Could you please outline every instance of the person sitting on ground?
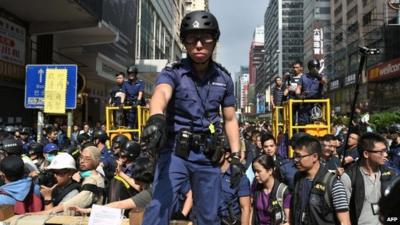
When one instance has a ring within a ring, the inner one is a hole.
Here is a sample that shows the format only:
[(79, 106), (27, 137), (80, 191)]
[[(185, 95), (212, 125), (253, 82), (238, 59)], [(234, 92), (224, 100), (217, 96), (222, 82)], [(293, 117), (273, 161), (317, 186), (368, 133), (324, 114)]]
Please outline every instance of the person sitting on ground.
[(70, 199), (49, 210), (45, 211), (44, 214), (51, 213), (55, 213), (64, 211), (68, 207), (74, 205), (83, 208), (91, 207), (93, 203), (94, 204), (102, 204), (104, 196), (104, 179), (96, 170), (96, 169), (100, 163), (100, 159), (101, 153), (97, 147), (93, 146), (89, 146), (84, 148), (81, 154), (80, 159), (80, 169), (79, 174), (82, 180), (81, 185), (81, 191), (76, 195)]
[[(106, 205), (107, 207), (123, 209), (144, 209), (150, 202), (152, 197), (151, 192), (150, 185), (153, 180), (154, 176), (154, 162), (150, 158), (140, 157), (135, 160), (134, 167), (133, 172), (134, 170), (134, 175), (132, 179), (135, 184), (137, 185), (140, 192), (136, 195), (130, 198), (120, 201), (113, 202)], [(81, 213), (86, 214), (91, 212), (91, 208), (84, 209), (83, 207), (73, 205), (68, 208), (74, 210)]]
[(59, 153), (54, 159), (48, 167), (47, 170), (52, 171), (57, 181), (57, 183), (52, 187), (41, 186), (41, 192), (45, 202), (45, 210), (49, 210), (60, 204), (64, 203), (72, 198), (76, 195), (79, 194), (80, 184), (72, 179), (73, 174), (76, 172), (76, 165), (73, 157), (67, 153)]
[[(28, 212), (33, 212), (40, 211), (42, 207), (42, 203), (40, 197), (39, 186), (34, 184), (31, 177), (24, 177), (24, 164), (23, 160), (19, 157), (15, 155), (11, 155), (4, 158), (0, 163), (0, 176), (4, 179), (5, 183), (4, 185), (0, 187), (0, 205), (14, 205), (14, 214), (22, 214)], [(30, 205), (24, 209), (22, 209), (16, 204), (23, 202), (24, 205), (26, 200), (32, 203), (36, 203)]]

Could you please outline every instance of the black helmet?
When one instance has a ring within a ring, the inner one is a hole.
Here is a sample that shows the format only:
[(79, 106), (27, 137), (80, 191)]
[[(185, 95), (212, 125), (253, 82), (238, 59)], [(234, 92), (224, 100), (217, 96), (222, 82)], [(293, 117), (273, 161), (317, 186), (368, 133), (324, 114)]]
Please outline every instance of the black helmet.
[(91, 137), (86, 133), (81, 133), (83, 134), (79, 134), (77, 137), (77, 143), (80, 145), (84, 143), (84, 142), (88, 142), (91, 141)]
[(136, 73), (138, 73), (138, 70), (136, 66), (134, 65), (130, 65), (127, 69), (127, 74)]
[(397, 133), (400, 133), (400, 124), (392, 124), (389, 128), (389, 133), (393, 134)]
[(101, 130), (96, 130), (93, 135), (93, 140), (94, 140), (98, 139), (100, 142), (105, 143), (108, 138), (108, 137), (105, 131)]
[(308, 69), (311, 70), (315, 68), (318, 70), (319, 70), (321, 66), (319, 60), (313, 59), (314, 60), (310, 60), (308, 63)]
[(75, 159), (79, 157), (80, 156), (80, 152), (78, 148), (74, 146), (70, 146), (68, 147), (64, 149), (63, 148), (63, 152), (67, 153), (73, 157)]
[(218, 40), (220, 33), (220, 32), (217, 20), (214, 15), (206, 11), (193, 11), (185, 15), (185, 16), (182, 20), (180, 30), (180, 37), (182, 41), (188, 32), (199, 30), (205, 30), (213, 32), (215, 35), (215, 39)]
[(30, 134), (31, 132), (31, 128), (27, 127), (23, 127), (20, 131), (21, 134)]
[(136, 142), (131, 140), (127, 142), (126, 142), (121, 151), (120, 156), (125, 157), (126, 157), (131, 161), (135, 160), (139, 155), (141, 150), (140, 145)]
[(9, 155), (21, 155), (23, 151), (23, 147), (22, 142), (13, 138), (5, 138), (7, 139), (3, 139), (0, 146), (0, 149), (4, 151)]
[(127, 136), (120, 134), (113, 137), (112, 142), (112, 149), (119, 148), (123, 147), (129, 140)]
[(34, 142), (30, 144), (29, 147), (29, 155), (42, 154), (43, 152), (43, 145), (39, 143)]

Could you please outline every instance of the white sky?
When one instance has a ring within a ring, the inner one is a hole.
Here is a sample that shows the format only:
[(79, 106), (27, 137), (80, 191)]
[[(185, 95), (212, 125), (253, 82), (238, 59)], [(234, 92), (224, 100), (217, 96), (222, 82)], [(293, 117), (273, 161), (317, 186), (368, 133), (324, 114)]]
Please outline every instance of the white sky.
[(233, 74), (239, 71), (241, 65), (248, 66), (249, 57), (249, 51), (254, 30), (256, 26), (263, 25), (264, 15), (267, 5), (268, 0), (209, 0), (209, 4), (210, 12), (216, 16), (218, 20), (221, 32), (220, 41), (219, 39), (217, 54), (217, 61), (229, 70)]

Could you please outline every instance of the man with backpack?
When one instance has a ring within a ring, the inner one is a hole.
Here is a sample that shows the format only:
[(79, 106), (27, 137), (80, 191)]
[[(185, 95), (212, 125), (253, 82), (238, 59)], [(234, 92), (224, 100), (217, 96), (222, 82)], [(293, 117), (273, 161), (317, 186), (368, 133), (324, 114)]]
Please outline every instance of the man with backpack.
[(30, 212), (38, 212), (43, 208), (43, 204), (40, 195), (39, 186), (34, 184), (34, 183), (30, 177), (24, 177), (24, 164), (23, 160), (19, 157), (15, 155), (10, 155), (3, 159), (0, 163), (0, 175), (5, 179), (5, 184), (0, 187), (0, 205), (14, 205), (14, 213), (18, 215)]
[(384, 165), (388, 155), (387, 151), (388, 147), (385, 138), (378, 134), (374, 133), (366, 133), (360, 137), (357, 149), (360, 157), (359, 161), (350, 166), (342, 176), (341, 180), (344, 184), (348, 192), (351, 193), (350, 202), (350, 216), (352, 224), (380, 224), (379, 217), (379, 208), (378, 203), (382, 194), (391, 181), (395, 179), (397, 175), (394, 172)]
[(331, 173), (324, 167), (320, 163), (321, 152), (322, 152), (319, 140), (310, 136), (303, 136), (294, 143), (294, 158), (296, 166), (299, 171), (295, 176), (294, 181), (294, 190), (291, 205), (291, 224), (297, 225), (326, 224), (340, 224), (345, 225), (350, 223), (348, 201), (343, 183), (337, 179), (335, 174)]

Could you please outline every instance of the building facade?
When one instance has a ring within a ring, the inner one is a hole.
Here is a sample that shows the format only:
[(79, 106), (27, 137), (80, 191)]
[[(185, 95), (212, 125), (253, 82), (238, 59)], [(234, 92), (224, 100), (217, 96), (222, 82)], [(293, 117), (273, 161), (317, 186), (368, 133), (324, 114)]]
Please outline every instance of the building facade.
[[(25, 64), (76, 64), (78, 68), (78, 92), (77, 107), (74, 111), (74, 122), (80, 124), (85, 121), (92, 123), (105, 120), (104, 110), (110, 96), (110, 91), (115, 82), (115, 74), (120, 71), (125, 72), (128, 65), (135, 64), (139, 69), (139, 78), (145, 81), (145, 94), (148, 98), (152, 92), (155, 76), (168, 62), (181, 58), (182, 54), (182, 48), (179, 38), (179, 24), (185, 12), (185, 0), (134, 0), (130, 1), (114, 0), (85, 0), (77, 1), (61, 0), (57, 1), (39, 0), (34, 4), (26, 0), (5, 0), (0, 3), (0, 36), (17, 44), (13, 46), (1, 46), (8, 51), (0, 54), (0, 99), (5, 105), (10, 105), (10, 109), (0, 111), (0, 124), (10, 124), (14, 123), (30, 125), (36, 122), (37, 110), (24, 110)], [(66, 120), (66, 116), (61, 115), (57, 116), (46, 115), (46, 122), (51, 122), (56, 117)]]
[(202, 10), (209, 11), (209, 5), (208, 0), (185, 0), (185, 5), (186, 9), (188, 12), (198, 10)]
[(327, 77), (331, 77), (333, 72), (333, 61), (332, 48), (331, 35), (332, 31), (331, 20), (331, 13), (330, 0), (324, 0), (320, 1), (314, 0), (304, 0), (304, 5), (304, 61), (303, 59), (304, 64), (313, 59), (317, 59), (323, 61), (324, 68), (323, 72)]
[[(35, 117), (37, 110), (24, 110), (23, 100), (25, 81), (25, 64), (77, 64), (79, 75), (78, 83), (79, 95), (78, 104), (74, 114), (75, 121), (79, 123), (86, 121), (95, 123), (104, 119), (104, 107), (107, 103), (110, 89), (114, 82), (114, 76), (117, 71), (126, 71), (126, 66), (134, 63), (137, 2), (133, 1), (91, 0), (75, 1), (51, 1), (43, 0), (37, 1), (33, 4), (24, 0), (12, 1), (2, 1), (0, 5), (1, 19), (3, 27), (2, 36), (15, 38), (17, 45), (14, 50), (17, 58), (11, 60), (3, 58), (0, 63), (6, 68), (11, 68), (10, 73), (5, 70), (5, 74), (0, 75), (2, 90), (9, 89), (11, 91), (0, 95), (4, 104), (11, 100), (13, 110), (5, 110), (0, 112), (0, 116), (4, 123), (19, 123), (30, 125), (36, 121)], [(47, 115), (46, 119), (49, 123), (55, 116)], [(25, 7), (20, 7), (29, 5), (29, 10)]]
[(185, 0), (138, 0), (138, 14), (136, 44), (136, 52), (135, 63), (139, 70), (139, 78), (143, 80), (145, 85), (145, 95), (148, 99), (151, 95), (154, 87), (155, 78), (157, 75), (165, 66), (169, 62), (175, 61), (181, 58), (183, 53), (182, 49), (183, 47), (180, 42), (179, 33), (180, 23), (185, 13)]
[[(350, 112), (350, 103), (353, 99), (354, 93), (354, 87), (358, 71), (360, 56), (359, 46), (365, 46), (371, 48), (376, 48), (381, 50), (381, 54), (369, 56), (367, 63), (367, 73), (363, 73), (361, 81), (359, 100), (361, 102), (369, 102), (370, 110), (375, 111), (379, 111), (392, 108), (399, 104), (399, 97), (394, 90), (399, 86), (398, 73), (396, 70), (392, 70), (390, 65), (397, 65), (396, 61), (400, 56), (398, 49), (400, 45), (398, 36), (400, 32), (399, 26), (393, 25), (398, 22), (396, 17), (398, 10), (391, 9), (387, 1), (357, 0), (336, 0), (331, 2), (332, 20), (334, 27), (332, 37), (334, 56), (334, 75), (329, 84), (329, 96), (333, 104), (333, 108), (338, 112), (342, 113), (346, 113)], [(384, 68), (389, 68), (390, 72), (388, 74)]]
[(251, 110), (252, 114), (257, 112), (257, 105), (259, 97), (259, 93), (257, 88), (262, 81), (258, 80), (258, 77), (264, 77), (257, 75), (257, 67), (259, 67), (263, 60), (264, 54), (264, 25), (255, 28), (253, 35), (253, 39), (250, 47), (249, 56), (249, 81), (250, 89), (248, 102), (250, 103)]

